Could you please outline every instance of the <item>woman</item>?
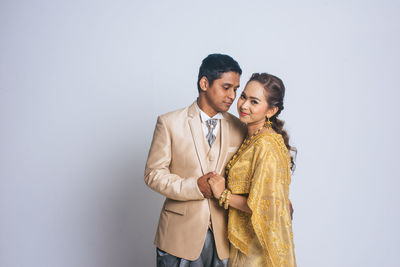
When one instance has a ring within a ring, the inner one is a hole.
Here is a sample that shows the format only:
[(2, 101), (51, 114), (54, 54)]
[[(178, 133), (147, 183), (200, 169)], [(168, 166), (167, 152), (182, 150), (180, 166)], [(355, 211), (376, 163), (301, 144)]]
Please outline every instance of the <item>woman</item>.
[(252, 75), (238, 101), (238, 111), (241, 121), (247, 124), (248, 136), (226, 167), (227, 183), (227, 189), (223, 176), (215, 175), (209, 180), (214, 196), (226, 210), (229, 206), (228, 235), (231, 244), (229, 266), (296, 266), (294, 251), (289, 203), (289, 195), (290, 173), (294, 167), (293, 158), (289, 155), (289, 150), (296, 150), (289, 145), (289, 138), (283, 127), (284, 122), (277, 118), (283, 108), (283, 100), (286, 88), (278, 77), (265, 73), (260, 74), (256, 73)]

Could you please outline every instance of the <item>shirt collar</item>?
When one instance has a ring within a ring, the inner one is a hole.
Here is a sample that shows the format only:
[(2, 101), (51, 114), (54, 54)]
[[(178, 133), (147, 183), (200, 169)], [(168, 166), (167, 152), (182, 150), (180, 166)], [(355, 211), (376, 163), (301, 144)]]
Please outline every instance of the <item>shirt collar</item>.
[(203, 122), (207, 121), (209, 119), (224, 119), (224, 118), (221, 112), (219, 112), (211, 118), (212, 117), (210, 117), (204, 112), (200, 109), (196, 101), (196, 107), (198, 110), (200, 114), (200, 117), (202, 121)]

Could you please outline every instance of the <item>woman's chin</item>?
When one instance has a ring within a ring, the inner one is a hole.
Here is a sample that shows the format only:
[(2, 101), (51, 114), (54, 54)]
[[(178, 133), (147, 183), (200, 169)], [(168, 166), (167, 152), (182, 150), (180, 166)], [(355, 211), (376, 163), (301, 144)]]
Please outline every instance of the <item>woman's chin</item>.
[(242, 123), (247, 124), (248, 122), (248, 121), (245, 117), (241, 116), (239, 116), (239, 119)]

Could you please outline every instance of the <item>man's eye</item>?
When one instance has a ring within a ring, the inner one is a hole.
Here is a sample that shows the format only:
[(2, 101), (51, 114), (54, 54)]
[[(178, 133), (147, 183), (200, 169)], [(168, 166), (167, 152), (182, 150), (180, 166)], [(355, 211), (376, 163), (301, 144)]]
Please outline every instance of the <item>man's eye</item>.
[(241, 99), (245, 99), (245, 96), (243, 95), (240, 96)]
[(253, 104), (257, 104), (259, 103), (255, 100), (252, 100), (251, 103)]

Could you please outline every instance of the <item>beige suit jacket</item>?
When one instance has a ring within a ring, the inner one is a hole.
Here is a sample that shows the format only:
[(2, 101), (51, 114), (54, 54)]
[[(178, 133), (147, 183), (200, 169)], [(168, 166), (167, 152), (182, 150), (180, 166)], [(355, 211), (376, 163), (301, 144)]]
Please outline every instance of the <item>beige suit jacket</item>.
[(224, 175), (224, 168), (242, 142), (245, 134), (245, 127), (236, 117), (228, 113), (224, 113), (220, 126), (220, 152), (217, 160), (216, 169), (210, 169), (208, 161), (204, 135), (199, 113), (194, 102), (191, 106), (159, 116), (157, 122), (145, 169), (145, 182), (150, 188), (166, 197), (160, 216), (154, 244), (160, 249), (178, 257), (190, 260), (195, 260), (200, 256), (211, 218), (212, 227), (218, 255), (221, 260), (229, 257), (229, 245), (227, 237), (227, 213), (220, 207), (215, 199), (205, 199), (197, 186), (197, 179), (212, 170)]

